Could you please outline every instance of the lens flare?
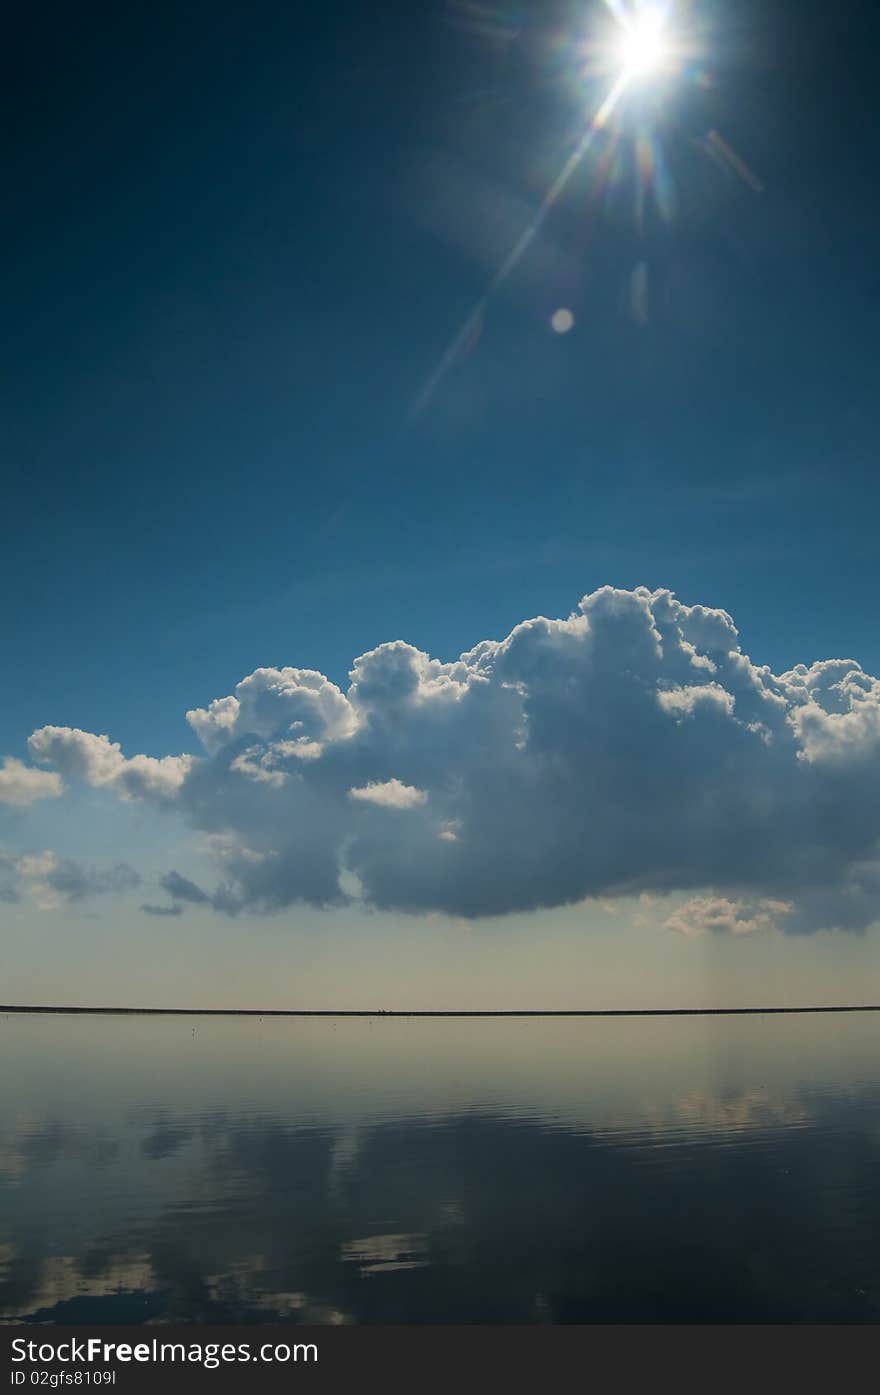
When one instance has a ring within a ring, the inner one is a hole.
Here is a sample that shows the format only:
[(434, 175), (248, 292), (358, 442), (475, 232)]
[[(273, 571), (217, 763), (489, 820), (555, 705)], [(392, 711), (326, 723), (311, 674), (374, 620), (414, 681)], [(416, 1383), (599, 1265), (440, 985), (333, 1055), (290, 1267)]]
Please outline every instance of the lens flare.
[[(624, 168), (618, 158), (626, 146), (632, 146), (636, 184), (635, 214), (638, 231), (644, 231), (648, 197), (652, 197), (660, 218), (669, 224), (676, 214), (678, 203), (670, 166), (664, 155), (658, 112), (675, 81), (704, 82), (706, 73), (693, 65), (704, 53), (705, 39), (684, 0), (602, 0), (606, 19), (590, 34), (561, 33), (557, 44), (571, 56), (564, 68), (567, 82), (583, 101), (583, 110), (561, 167), (499, 264), (482, 294), (413, 399), (406, 420), (411, 421), (424, 410), (442, 381), (477, 345), (492, 302), (543, 231), (543, 225), (579, 169), (596, 153), (593, 170), (597, 193), (592, 206), (603, 199)], [(713, 129), (706, 137), (691, 141), (727, 171), (733, 171), (754, 193), (761, 193), (764, 184)], [(632, 274), (629, 299), (630, 312), (639, 324), (648, 322), (649, 307), (647, 262), (640, 262)], [(563, 305), (549, 317), (554, 333), (567, 334), (575, 324), (573, 312)]]

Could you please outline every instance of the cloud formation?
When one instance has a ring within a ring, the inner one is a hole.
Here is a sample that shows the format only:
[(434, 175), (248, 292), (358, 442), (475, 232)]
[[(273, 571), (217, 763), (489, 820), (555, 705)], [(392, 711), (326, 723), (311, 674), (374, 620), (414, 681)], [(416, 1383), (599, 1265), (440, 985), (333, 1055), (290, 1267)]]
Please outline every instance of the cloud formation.
[(5, 757), (0, 766), (0, 803), (15, 805), (28, 805), (40, 799), (59, 797), (63, 789), (61, 779), (57, 773), (27, 766), (22, 762), (12, 757)]
[(108, 787), (123, 798), (149, 798), (159, 802), (170, 801), (178, 795), (193, 762), (192, 756), (167, 756), (160, 759), (139, 755), (126, 760), (118, 743), (111, 742), (106, 735), (95, 735), (76, 728), (45, 726), (31, 736), (28, 744), (32, 758), (39, 763), (52, 765), (62, 775), (83, 780), (95, 787)]
[(294, 904), (339, 905), (356, 896), (372, 907), (479, 917), (641, 892), (689, 894), (680, 925), (742, 934), (774, 924), (788, 930), (861, 929), (880, 918), (880, 684), (851, 659), (823, 661), (778, 674), (751, 662), (726, 611), (681, 603), (667, 590), (600, 588), (565, 619), (527, 619), (501, 641), (483, 641), (451, 663), (440, 662), (401, 640), (384, 644), (354, 660), (347, 692), (313, 669), (261, 667), (233, 691), (186, 715), (206, 754), (127, 758), (110, 738), (63, 727), (43, 727), (29, 740), (33, 759), (63, 775), (178, 809), (207, 837), (218, 863), (219, 885), (198, 897), (167, 887), (175, 904), (202, 898), (230, 913), (245, 907), (269, 912)]
[(128, 863), (120, 862), (105, 868), (92, 868), (50, 850), (14, 856), (0, 853), (0, 900), (15, 901), (20, 900), (20, 888), (26, 887), (42, 909), (54, 909), (60, 904), (75, 905), (92, 896), (125, 893), (137, 887), (142, 879)]
[(349, 789), (349, 798), (364, 802), (371, 803), (380, 807), (402, 809), (400, 810), (416, 808), (426, 803), (428, 796), (426, 791), (404, 784), (396, 778), (386, 781), (368, 783), (365, 787)]
[(160, 878), (160, 884), (174, 900), (183, 901), (195, 904), (202, 904), (208, 902), (209, 898), (207, 894), (192, 881), (173, 869)]
[(724, 932), (736, 935), (750, 934), (757, 931), (780, 927), (782, 918), (792, 912), (792, 902), (764, 898), (753, 901), (735, 901), (726, 897), (710, 896), (698, 896), (688, 900), (666, 919), (663, 926), (691, 938), (707, 932)]

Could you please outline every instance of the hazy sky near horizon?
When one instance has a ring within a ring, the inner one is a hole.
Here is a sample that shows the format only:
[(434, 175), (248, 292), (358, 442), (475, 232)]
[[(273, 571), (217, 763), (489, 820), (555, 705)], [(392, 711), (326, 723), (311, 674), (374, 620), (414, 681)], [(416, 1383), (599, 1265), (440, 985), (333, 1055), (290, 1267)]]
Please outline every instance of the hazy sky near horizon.
[[(4, 233), (4, 505), (0, 529), (6, 681), (0, 712), (0, 996), (3, 1000), (325, 1007), (683, 1006), (876, 1000), (880, 896), (880, 658), (876, 613), (878, 215), (873, 140), (880, 19), (865, 6), (802, 0), (680, 0), (667, 6), (668, 67), (629, 81), (601, 128), (583, 137), (619, 75), (618, 31), (603, 1), (505, 6), (458, 0), (312, 7), (259, 3), (21, 12), (11, 21), (4, 130), (12, 216)], [(571, 176), (544, 217), (541, 204), (568, 161)], [(497, 274), (530, 226), (535, 234), (500, 282)]]

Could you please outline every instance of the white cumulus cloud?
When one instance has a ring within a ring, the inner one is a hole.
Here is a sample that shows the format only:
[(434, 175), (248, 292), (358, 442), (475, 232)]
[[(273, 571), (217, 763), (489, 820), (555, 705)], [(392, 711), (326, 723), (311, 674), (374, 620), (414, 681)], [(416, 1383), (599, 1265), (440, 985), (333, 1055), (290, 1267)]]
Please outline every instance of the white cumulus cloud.
[(190, 756), (166, 756), (158, 759), (142, 755), (125, 758), (118, 743), (113, 742), (105, 735), (96, 735), (73, 727), (45, 726), (31, 734), (28, 744), (33, 759), (40, 763), (54, 766), (59, 772), (73, 778), (82, 778), (92, 785), (112, 787), (121, 797), (154, 798), (160, 802), (174, 797), (182, 785), (194, 759)]
[(63, 727), (44, 727), (30, 738), (33, 759), (63, 775), (178, 809), (216, 853), (220, 882), (205, 895), (214, 908), (274, 910), (300, 902), (326, 907), (356, 897), (372, 907), (477, 917), (639, 893), (686, 895), (676, 928), (744, 934), (774, 925), (789, 932), (838, 927), (859, 930), (880, 919), (880, 683), (851, 659), (833, 659), (779, 673), (750, 661), (730, 614), (706, 605), (685, 605), (667, 590), (600, 588), (565, 618), (528, 618), (500, 640), (484, 640), (447, 663), (397, 639), (355, 659), (346, 690), (308, 668), (259, 668), (224, 695), (186, 714), (205, 754), (126, 757), (110, 738)]

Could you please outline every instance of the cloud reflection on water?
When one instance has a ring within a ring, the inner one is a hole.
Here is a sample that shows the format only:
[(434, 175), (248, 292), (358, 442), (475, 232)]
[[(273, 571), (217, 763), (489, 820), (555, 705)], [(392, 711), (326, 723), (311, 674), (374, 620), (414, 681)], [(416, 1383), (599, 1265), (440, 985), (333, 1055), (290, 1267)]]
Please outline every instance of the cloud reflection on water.
[(880, 1318), (880, 1204), (874, 1183), (880, 1154), (880, 1094), (873, 1069), (879, 1023), (756, 1019), (707, 1023), (457, 1023), (322, 1024), (214, 1022), (181, 1060), (190, 1027), (183, 1021), (18, 1020), (4, 1036), (15, 1069), (3, 1085), (0, 1155), (0, 1312), (6, 1320), (293, 1322), (876, 1321)]

